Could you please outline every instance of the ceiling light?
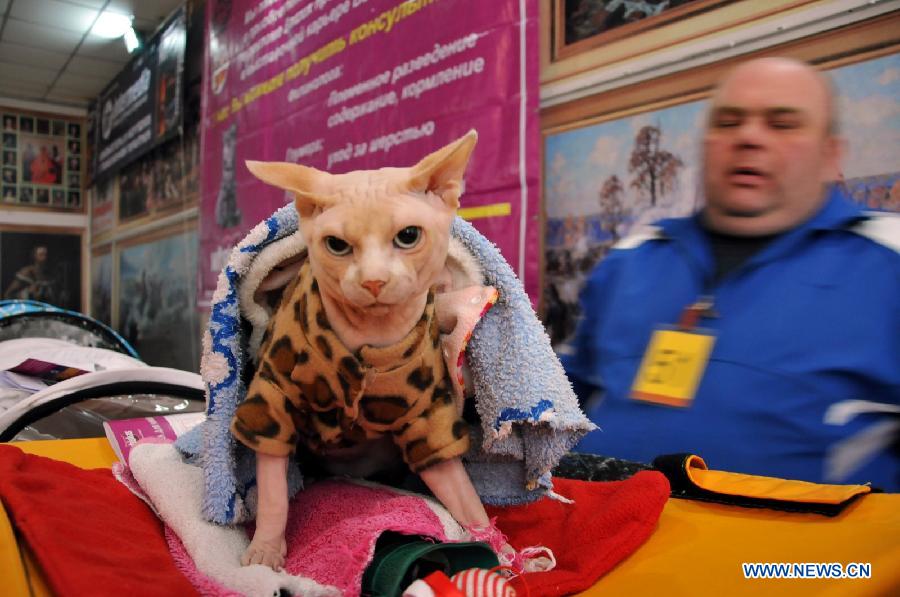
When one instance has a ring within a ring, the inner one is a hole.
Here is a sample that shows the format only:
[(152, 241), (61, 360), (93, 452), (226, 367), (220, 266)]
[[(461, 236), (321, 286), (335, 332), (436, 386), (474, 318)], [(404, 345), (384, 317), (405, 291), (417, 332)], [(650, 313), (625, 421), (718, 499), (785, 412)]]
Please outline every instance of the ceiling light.
[(98, 36), (111, 39), (122, 37), (127, 31), (131, 29), (131, 22), (133, 17), (122, 14), (105, 11), (100, 14), (90, 32)]
[(128, 29), (124, 35), (124, 42), (129, 55), (135, 51), (140, 48), (141, 44), (140, 40), (137, 34), (133, 28), (130, 25)]

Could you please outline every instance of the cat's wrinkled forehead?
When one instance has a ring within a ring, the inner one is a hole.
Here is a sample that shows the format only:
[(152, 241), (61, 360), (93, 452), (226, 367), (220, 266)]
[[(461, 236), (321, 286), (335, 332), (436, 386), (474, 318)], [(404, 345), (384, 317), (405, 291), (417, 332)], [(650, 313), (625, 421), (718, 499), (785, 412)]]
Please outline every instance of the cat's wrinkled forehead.
[(318, 189), (321, 193), (339, 200), (381, 199), (385, 197), (406, 194), (410, 192), (409, 188), (411, 169), (407, 168), (382, 168), (377, 170), (366, 170), (354, 171), (343, 174), (331, 175), (324, 183), (324, 188)]
[(306, 218), (341, 203), (352, 203), (359, 200), (379, 199), (415, 195), (439, 199), (447, 209), (455, 211), (459, 206), (459, 198), (463, 190), (463, 178), (469, 158), (477, 140), (477, 133), (471, 129), (466, 135), (426, 156), (412, 167), (354, 171), (344, 174), (330, 174), (313, 168), (287, 162), (269, 162), (247, 161), (246, 166), (259, 180), (294, 193), (296, 207), (301, 218)]

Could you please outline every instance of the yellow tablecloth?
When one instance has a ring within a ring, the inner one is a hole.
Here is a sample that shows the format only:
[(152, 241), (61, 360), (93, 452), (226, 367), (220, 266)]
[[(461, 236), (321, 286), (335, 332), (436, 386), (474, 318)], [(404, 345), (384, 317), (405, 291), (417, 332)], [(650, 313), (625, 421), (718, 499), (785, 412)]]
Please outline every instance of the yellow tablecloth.
[[(622, 596), (664, 595), (668, 597), (706, 595), (727, 596), (750, 595), (784, 595), (851, 596), (900, 595), (900, 494), (872, 494), (864, 497), (836, 518), (741, 508), (670, 499), (661, 516), (657, 530), (639, 550), (613, 570), (583, 595)], [(28, 551), (18, 543), (4, 511), (0, 507), (0, 596), (49, 595), (38, 569)], [(744, 579), (741, 563), (866, 563), (871, 565), (871, 579)], [(27, 452), (68, 462), (84, 468), (110, 467), (116, 457), (104, 439), (22, 442), (14, 444)], [(578, 544), (578, 530), (573, 528), (572, 542)]]

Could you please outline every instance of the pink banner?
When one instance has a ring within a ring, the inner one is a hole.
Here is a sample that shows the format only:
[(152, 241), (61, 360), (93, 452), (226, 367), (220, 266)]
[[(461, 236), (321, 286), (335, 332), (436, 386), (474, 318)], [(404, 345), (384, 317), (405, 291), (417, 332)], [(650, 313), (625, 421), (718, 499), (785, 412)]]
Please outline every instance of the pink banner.
[(535, 302), (538, 296), (539, 229), (538, 8), (537, 0), (404, 0), (210, 0), (207, 4), (207, 46), (203, 98), (202, 179), (199, 297), (201, 306), (208, 305), (231, 248), (255, 225), (289, 200), (284, 193), (255, 180), (244, 165), (245, 160), (292, 161), (336, 173), (387, 166), (408, 166), (474, 127), (480, 135), (468, 172), (460, 213), (498, 246)]

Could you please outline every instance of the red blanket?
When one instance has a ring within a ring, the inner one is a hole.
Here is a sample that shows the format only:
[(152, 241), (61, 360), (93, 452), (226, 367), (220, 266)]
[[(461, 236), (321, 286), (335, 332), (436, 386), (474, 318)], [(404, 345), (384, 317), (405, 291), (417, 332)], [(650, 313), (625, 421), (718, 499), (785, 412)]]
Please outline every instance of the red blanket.
[[(176, 568), (165, 541), (162, 526), (151, 510), (113, 477), (108, 469), (84, 470), (62, 462), (22, 453), (18, 448), (0, 445), (0, 498), (15, 525), (33, 551), (55, 595), (189, 595), (197, 593)], [(553, 571), (523, 575), (513, 581), (520, 594), (547, 596), (568, 594), (588, 589), (604, 574), (636, 550), (653, 532), (670, 490), (667, 480), (657, 472), (640, 472), (627, 481), (602, 483), (555, 479), (555, 491), (576, 501), (570, 505), (546, 498), (525, 506), (488, 509), (490, 516), (498, 516), (498, 527), (508, 535), (510, 543), (517, 548), (540, 545), (553, 549), (558, 565)]]
[(576, 502), (570, 505), (545, 498), (529, 505), (503, 508), (487, 507), (490, 517), (498, 516), (497, 527), (508, 536), (510, 544), (519, 549), (529, 546), (542, 545), (553, 550), (558, 565), (551, 571), (521, 575), (512, 583), (520, 595), (529, 594), (547, 597), (574, 593), (588, 589), (601, 577), (638, 548), (653, 532), (670, 491), (668, 481), (658, 472), (643, 471), (622, 482), (591, 482), (554, 478), (554, 491)]
[(66, 463), (24, 453), (15, 447), (0, 444), (0, 497), (12, 522), (34, 553), (49, 585), (55, 595), (65, 596), (102, 595), (197, 595), (196, 590), (176, 568), (168, 550), (161, 523), (150, 509), (112, 476), (109, 469), (85, 470)]

